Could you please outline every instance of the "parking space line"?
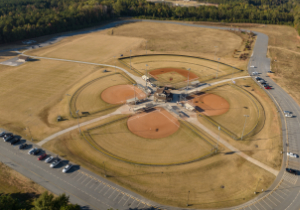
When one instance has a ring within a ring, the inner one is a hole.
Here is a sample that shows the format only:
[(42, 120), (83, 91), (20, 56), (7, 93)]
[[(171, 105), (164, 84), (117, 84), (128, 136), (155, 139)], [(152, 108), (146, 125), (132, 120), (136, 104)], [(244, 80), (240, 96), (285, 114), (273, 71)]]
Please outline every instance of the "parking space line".
[(129, 200), (131, 197), (129, 197), (129, 195), (127, 201), (122, 205), (125, 206), (125, 205)]
[(84, 186), (86, 186), (92, 181), (94, 180), (92, 179)]
[(75, 181), (79, 182), (80, 179), (86, 176), (84, 175), (83, 173), (81, 177), (80, 175), (80, 178)]
[(284, 198), (275, 191), (272, 192), (275, 193), (284, 200), (286, 199)]
[(266, 210), (263, 205), (259, 202), (256, 203), (258, 204), (265, 210)]
[(267, 195), (266, 198), (270, 200), (270, 202), (274, 204), (276, 207), (277, 205), (277, 204), (271, 200)]
[(280, 203), (282, 202), (278, 200), (273, 194), (272, 192), (271, 194), (268, 194), (271, 196)]
[(107, 192), (112, 188), (107, 188), (109, 189), (105, 192), (104, 197), (107, 193)]
[(133, 201), (129, 206), (129, 207), (132, 206), (133, 202), (134, 204), (135, 199), (133, 199)]
[(80, 183), (82, 184), (89, 178), (87, 175), (86, 178)]
[(101, 193), (101, 191), (107, 187), (105, 184), (104, 187), (97, 193)]
[(111, 196), (112, 195), (114, 195), (112, 194), (116, 191), (114, 189), (113, 192), (111, 194), (108, 198), (112, 197)]
[(104, 184), (101, 184), (99, 181), (98, 184), (99, 182), (98, 186), (93, 190), (96, 191), (99, 186)]
[(117, 196), (113, 199), (113, 201), (120, 195), (120, 191)]
[(270, 207), (272, 210), (272, 208), (263, 198), (262, 200), (265, 204), (266, 202), (266, 205)]
[(99, 186), (99, 182), (97, 181), (95, 181), (94, 184), (93, 184), (88, 188), (90, 189), (94, 186), (98, 184)]
[(125, 193), (122, 198), (120, 199), (118, 203), (120, 203), (121, 200), (123, 200), (123, 199), (125, 195)]

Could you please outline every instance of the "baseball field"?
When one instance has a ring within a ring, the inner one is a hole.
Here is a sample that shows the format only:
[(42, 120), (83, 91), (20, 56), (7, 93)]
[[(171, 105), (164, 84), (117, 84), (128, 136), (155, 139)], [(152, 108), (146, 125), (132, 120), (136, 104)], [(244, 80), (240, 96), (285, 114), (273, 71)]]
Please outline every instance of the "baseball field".
[[(217, 208), (234, 206), (246, 202), (254, 197), (253, 192), (260, 178), (259, 188), (267, 189), (276, 177), (272, 174), (240, 157), (220, 143), (216, 151), (217, 140), (185, 120), (192, 116), (213, 133), (218, 133), (218, 125), (221, 129), (220, 136), (232, 145), (250, 156), (276, 169), (280, 168), (282, 156), (278, 155), (282, 147), (281, 143), (280, 122), (274, 105), (263, 91), (249, 79), (236, 80), (236, 85), (229, 83), (209, 87), (199, 94), (191, 95), (188, 102), (197, 107), (195, 112), (189, 112), (178, 104), (161, 104), (152, 109), (135, 113), (132, 106), (126, 105), (126, 101), (135, 97), (143, 100), (148, 96), (134, 84), (143, 79), (131, 80), (123, 71), (96, 65), (42, 59), (16, 67), (1, 67), (0, 98), (6, 98), (0, 101), (0, 123), (2, 127), (20, 134), (29, 140), (39, 141), (52, 134), (68, 127), (111, 113), (121, 107), (125, 112), (119, 112), (115, 115), (81, 128), (83, 135), (74, 130), (46, 143), (43, 147), (60, 155), (69, 160), (101, 175), (107, 174), (108, 179), (159, 203), (180, 207), (186, 207), (187, 192), (191, 191), (189, 195), (191, 208)], [(135, 79), (142, 74), (150, 75), (162, 84), (186, 84), (190, 80), (210, 83), (228, 78), (247, 75), (244, 71), (248, 61), (238, 59), (237, 53), (245, 44), (245, 34), (234, 32), (155, 23), (132, 23), (97, 32), (68, 37), (50, 46), (27, 51), (26, 54), (62, 59), (116, 65), (131, 73)], [(58, 116), (64, 117), (62, 122), (56, 122)], [(249, 116), (245, 124), (245, 115)], [(240, 140), (243, 132), (244, 140)], [(88, 111), (89, 115), (81, 114)], [(118, 59), (122, 53), (123, 59)], [(171, 106), (177, 106), (177, 111)]]

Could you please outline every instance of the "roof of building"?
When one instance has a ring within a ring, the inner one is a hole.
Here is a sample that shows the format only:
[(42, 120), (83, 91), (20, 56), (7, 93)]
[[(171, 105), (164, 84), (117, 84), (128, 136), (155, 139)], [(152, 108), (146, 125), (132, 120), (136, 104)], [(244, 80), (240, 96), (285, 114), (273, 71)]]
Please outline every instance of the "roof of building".
[(17, 58), (22, 59), (26, 60), (29, 59), (29, 56), (21, 55)]

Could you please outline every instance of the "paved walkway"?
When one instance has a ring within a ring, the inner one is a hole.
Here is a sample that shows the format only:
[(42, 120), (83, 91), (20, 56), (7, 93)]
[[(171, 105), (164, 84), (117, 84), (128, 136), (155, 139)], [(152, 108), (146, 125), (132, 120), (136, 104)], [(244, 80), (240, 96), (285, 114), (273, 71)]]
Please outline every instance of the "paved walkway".
[(210, 130), (200, 123), (197, 119), (197, 117), (191, 117), (187, 119), (187, 121), (195, 125), (206, 132), (208, 134), (215, 139), (225, 146), (229, 149), (247, 160), (252, 163), (268, 171), (276, 176), (278, 175), (279, 171), (276, 170), (256, 160), (242, 152), (236, 148), (234, 147), (226, 141)]

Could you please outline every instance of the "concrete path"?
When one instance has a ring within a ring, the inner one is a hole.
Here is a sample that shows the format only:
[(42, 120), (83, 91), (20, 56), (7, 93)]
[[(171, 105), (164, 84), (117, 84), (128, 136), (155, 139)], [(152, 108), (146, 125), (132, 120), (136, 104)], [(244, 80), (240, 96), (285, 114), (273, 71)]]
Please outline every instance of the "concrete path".
[(275, 175), (276, 176), (278, 175), (279, 171), (276, 170), (256, 160), (242, 152), (236, 148), (234, 147), (226, 141), (210, 130), (200, 123), (197, 119), (197, 117), (191, 117), (187, 119), (187, 121), (195, 125), (206, 132), (208, 134), (212, 137), (218, 141), (229, 149), (247, 160), (252, 163), (262, 168)]
[(129, 109), (130, 108), (126, 105), (125, 105), (121, 107), (114, 112), (108, 114), (97, 118), (93, 119), (92, 120), (81, 123), (78, 125), (73, 126), (58, 132), (44, 139), (38, 143), (36, 144), (40, 146), (41, 146), (49, 141), (54, 139), (57, 138), (57, 137), (67, 133), (76, 129), (80, 126), (80, 127), (88, 125), (102, 120), (113, 116), (115, 115), (122, 114), (129, 114), (133, 112), (128, 111)]

